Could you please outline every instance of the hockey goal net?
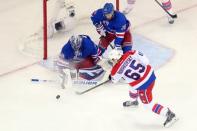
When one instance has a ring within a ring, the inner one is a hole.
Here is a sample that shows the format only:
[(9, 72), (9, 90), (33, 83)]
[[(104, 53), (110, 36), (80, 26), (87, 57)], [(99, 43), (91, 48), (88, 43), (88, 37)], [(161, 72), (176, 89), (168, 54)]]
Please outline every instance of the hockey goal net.
[[(57, 55), (60, 51), (63, 45), (68, 39), (70, 35), (69, 34), (73, 34), (72, 30), (76, 27), (81, 24), (85, 21), (91, 26), (93, 25), (90, 21), (91, 12), (92, 13), (96, 10), (103, 7), (106, 2), (110, 2), (113, 3), (117, 10), (119, 10), (119, 0), (41, 0), (38, 1), (34, 3), (34, 8), (38, 8), (38, 10), (32, 18), (32, 19), (36, 19), (37, 23), (32, 23), (31, 27), (32, 33), (27, 35), (23, 38), (19, 48), (21, 52), (27, 55), (34, 56), (38, 58), (46, 59), (51, 56)], [(52, 25), (60, 19), (64, 19), (64, 21), (69, 25), (66, 25), (66, 31), (59, 33), (53, 31), (52, 27), (49, 27)], [(72, 9), (74, 9), (74, 12), (72, 12)], [(86, 30), (88, 29), (83, 29)]]

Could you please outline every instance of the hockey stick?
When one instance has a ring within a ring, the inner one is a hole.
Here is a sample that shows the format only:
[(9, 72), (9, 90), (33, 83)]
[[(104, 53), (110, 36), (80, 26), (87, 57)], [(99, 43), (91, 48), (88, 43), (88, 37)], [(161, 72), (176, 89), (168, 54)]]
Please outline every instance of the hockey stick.
[(93, 87), (86, 90), (79, 92), (80, 91), (76, 91), (76, 94), (81, 95), (90, 91), (100, 86), (105, 84), (110, 81), (109, 79)]
[[(72, 80), (72, 83), (75, 85), (95, 85), (99, 82), (97, 81), (80, 80)], [(51, 80), (43, 79), (33, 78), (32, 77), (31, 82), (40, 83), (60, 83), (60, 81), (56, 80)]]
[(45, 83), (50, 82), (54, 83), (59, 82), (55, 80), (51, 80), (41, 79), (33, 78), (32, 77), (31, 82), (41, 83)]
[(156, 0), (154, 1), (166, 12), (169, 16), (173, 18), (177, 18), (177, 14), (173, 14), (175, 15), (169, 13), (161, 4), (161, 3)]
[(110, 45), (111, 49), (115, 49), (115, 48), (110, 42)]

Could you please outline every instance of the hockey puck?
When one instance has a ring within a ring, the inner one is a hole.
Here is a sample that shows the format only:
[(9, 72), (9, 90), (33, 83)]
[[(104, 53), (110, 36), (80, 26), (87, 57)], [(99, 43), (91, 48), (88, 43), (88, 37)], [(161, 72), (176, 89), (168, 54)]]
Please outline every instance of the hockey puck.
[(60, 97), (60, 95), (58, 95), (57, 94), (56, 99), (59, 99)]

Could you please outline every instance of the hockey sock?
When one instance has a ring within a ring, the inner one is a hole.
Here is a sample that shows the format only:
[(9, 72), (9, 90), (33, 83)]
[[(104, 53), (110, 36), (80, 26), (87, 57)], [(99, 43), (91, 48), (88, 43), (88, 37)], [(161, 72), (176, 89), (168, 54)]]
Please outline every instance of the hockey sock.
[(171, 1), (169, 0), (162, 0), (162, 6), (171, 14), (173, 14)]

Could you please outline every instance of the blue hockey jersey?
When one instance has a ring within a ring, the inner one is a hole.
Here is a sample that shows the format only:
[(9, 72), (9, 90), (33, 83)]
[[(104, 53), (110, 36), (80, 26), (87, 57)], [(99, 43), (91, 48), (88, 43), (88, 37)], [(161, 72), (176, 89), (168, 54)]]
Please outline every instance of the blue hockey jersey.
[(106, 32), (115, 34), (116, 36), (115, 42), (114, 40), (115, 45), (120, 46), (122, 41), (123, 41), (125, 32), (127, 31), (130, 25), (130, 23), (126, 18), (124, 14), (118, 11), (114, 11), (114, 15), (112, 19), (111, 20), (107, 20), (103, 13), (103, 9), (99, 9), (92, 13), (91, 19), (93, 23), (96, 27), (101, 24), (103, 25), (105, 30), (106, 30)]
[(98, 57), (98, 52), (97, 54), (98, 49), (97, 45), (91, 40), (89, 36), (85, 35), (80, 35), (82, 38), (82, 44), (80, 50), (77, 52), (74, 51), (71, 45), (70, 39), (65, 45), (64, 45), (61, 51), (61, 55), (65, 58), (63, 59), (70, 60), (74, 60), (79, 61), (83, 60), (88, 57), (92, 57), (95, 62), (97, 62), (99, 58)]

